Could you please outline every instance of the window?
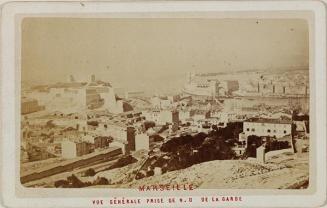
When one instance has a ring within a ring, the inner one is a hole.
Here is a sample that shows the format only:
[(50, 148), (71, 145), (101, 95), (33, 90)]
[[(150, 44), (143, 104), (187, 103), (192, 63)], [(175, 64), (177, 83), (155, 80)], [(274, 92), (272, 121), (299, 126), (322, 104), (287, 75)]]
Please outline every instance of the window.
[(248, 129), (247, 127), (246, 131), (250, 131), (249, 127)]
[(272, 131), (269, 129), (266, 131), (269, 133)]
[(278, 131), (274, 130), (272, 131), (275, 133)]
[(256, 130), (253, 128), (250, 130), (253, 132)]
[(284, 131), (285, 135), (287, 132), (285, 129)]

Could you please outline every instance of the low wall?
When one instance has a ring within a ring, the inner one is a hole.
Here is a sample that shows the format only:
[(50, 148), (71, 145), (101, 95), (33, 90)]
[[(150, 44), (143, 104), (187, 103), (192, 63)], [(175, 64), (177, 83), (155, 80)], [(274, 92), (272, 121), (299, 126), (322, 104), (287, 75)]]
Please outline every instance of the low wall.
[(284, 153), (294, 153), (294, 152), (293, 148), (287, 148), (289, 149), (284, 149), (271, 151), (266, 153), (265, 156), (266, 159), (268, 159), (276, 155), (278, 155)]

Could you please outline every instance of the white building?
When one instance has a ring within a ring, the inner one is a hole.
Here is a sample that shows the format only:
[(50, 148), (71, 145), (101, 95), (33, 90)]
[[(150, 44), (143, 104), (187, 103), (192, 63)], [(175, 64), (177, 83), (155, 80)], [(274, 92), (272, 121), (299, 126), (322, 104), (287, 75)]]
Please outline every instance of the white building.
[(30, 98), (37, 99), (40, 105), (44, 105), (46, 110), (51, 111), (59, 111), (65, 113), (71, 113), (80, 112), (88, 108), (94, 107), (95, 108), (102, 107), (106, 109), (112, 113), (123, 113), (123, 101), (119, 100), (117, 101), (113, 87), (108, 83), (100, 81), (96, 81), (92, 77), (92, 81), (86, 85), (86, 83), (73, 82), (63, 83), (58, 83), (52, 86), (46, 91), (34, 91), (26, 95)]
[(167, 109), (173, 107), (173, 102), (171, 100), (167, 99), (161, 99), (160, 101), (160, 105), (161, 109)]
[(26, 96), (32, 99), (36, 99), (38, 101), (39, 105), (45, 105), (49, 103), (49, 93), (46, 91), (33, 91), (29, 93)]
[(152, 105), (152, 107), (156, 108), (160, 108), (161, 104), (160, 102), (161, 100), (159, 97), (155, 96), (156, 97), (152, 97), (150, 100), (150, 101)]
[(242, 142), (246, 142), (247, 141), (247, 137), (245, 133), (246, 132), (241, 132), (239, 135), (239, 140), (238, 141)]
[(66, 113), (72, 113), (79, 112), (82, 110), (86, 109), (86, 91), (84, 87), (79, 87), (81, 88), (51, 88), (48, 94), (47, 102), (45, 105), (46, 110), (53, 111), (58, 111)]
[(76, 143), (68, 140), (64, 140), (66, 141), (62, 141), (61, 144), (62, 158), (68, 159), (75, 158), (77, 155), (76, 147)]
[(159, 125), (163, 125), (167, 123), (171, 123), (178, 122), (179, 118), (178, 120), (179, 112), (175, 111), (165, 110), (161, 110), (163, 111), (160, 111), (158, 123)]
[(85, 109), (86, 107), (86, 95), (85, 88), (81, 87), (83, 88), (51, 88), (48, 95), (48, 101), (45, 105), (46, 109), (50, 111), (58, 111), (68, 114), (66, 113), (71, 113), (80, 112), (80, 111)]
[(155, 123), (160, 125), (164, 125), (167, 123), (171, 123), (178, 122), (179, 112), (175, 111), (167, 110), (151, 110), (153, 111), (142, 112), (142, 113), (145, 117), (146, 120), (155, 122)]
[(180, 111), (179, 112), (179, 120), (183, 123), (187, 123), (187, 120), (191, 118), (191, 111), (186, 110), (182, 110)]
[(158, 123), (159, 119), (160, 110), (153, 110), (149, 111), (143, 111), (142, 114), (143, 116), (144, 114), (145, 120), (150, 121), (154, 121), (152, 122)]
[(108, 124), (107, 127), (109, 136), (113, 137), (114, 140), (118, 140), (123, 142), (127, 141), (127, 127), (125, 126), (121, 126)]
[(149, 150), (149, 136), (145, 134), (137, 134), (135, 137), (135, 151), (142, 150), (140, 149)]
[(114, 89), (110, 84), (100, 82), (95, 84), (91, 82), (87, 88), (88, 94), (90, 96), (94, 95), (98, 95), (103, 99), (104, 103), (103, 108), (107, 109), (110, 113), (118, 114), (123, 112), (123, 101), (121, 100), (116, 100)]
[(290, 135), (291, 134), (292, 126), (292, 121), (275, 119), (274, 119), (253, 118), (248, 120), (243, 123), (243, 133), (244, 131), (246, 137), (251, 136), (249, 135), (264, 136), (268, 136), (273, 137), (280, 138), (286, 135)]

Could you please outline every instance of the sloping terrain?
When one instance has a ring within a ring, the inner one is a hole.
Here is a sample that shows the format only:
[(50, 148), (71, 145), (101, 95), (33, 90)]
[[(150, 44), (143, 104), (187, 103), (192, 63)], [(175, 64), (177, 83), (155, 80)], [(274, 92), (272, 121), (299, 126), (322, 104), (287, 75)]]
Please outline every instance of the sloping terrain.
[(188, 168), (170, 172), (160, 175), (153, 176), (125, 183), (106, 186), (104, 187), (119, 188), (137, 188), (144, 185), (173, 184), (192, 184), (194, 188), (204, 188), (225, 189), (229, 188), (242, 189), (254, 188), (259, 189), (283, 189), (306, 188), (309, 178), (308, 153), (304, 153), (303, 155), (299, 156), (291, 154), (283, 154), (275, 156), (264, 164), (260, 164), (253, 160), (217, 160), (194, 165)]

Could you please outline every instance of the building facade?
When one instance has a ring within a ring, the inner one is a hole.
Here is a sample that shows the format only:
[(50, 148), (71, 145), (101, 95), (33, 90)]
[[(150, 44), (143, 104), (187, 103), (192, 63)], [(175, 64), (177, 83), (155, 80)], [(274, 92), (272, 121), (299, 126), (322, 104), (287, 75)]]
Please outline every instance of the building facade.
[(142, 150), (142, 149), (145, 150), (149, 150), (149, 136), (145, 134), (137, 134), (135, 137), (135, 151)]
[(39, 105), (37, 100), (35, 99), (22, 99), (21, 106), (21, 114), (27, 114), (35, 112), (42, 110), (46, 109), (44, 108), (46, 107), (42, 106)]
[(247, 137), (251, 135), (262, 136), (266, 136), (279, 138), (283, 137), (287, 135), (291, 135), (292, 131), (292, 121), (276, 119), (261, 119), (253, 118), (248, 120), (243, 123), (243, 131), (245, 136)]

